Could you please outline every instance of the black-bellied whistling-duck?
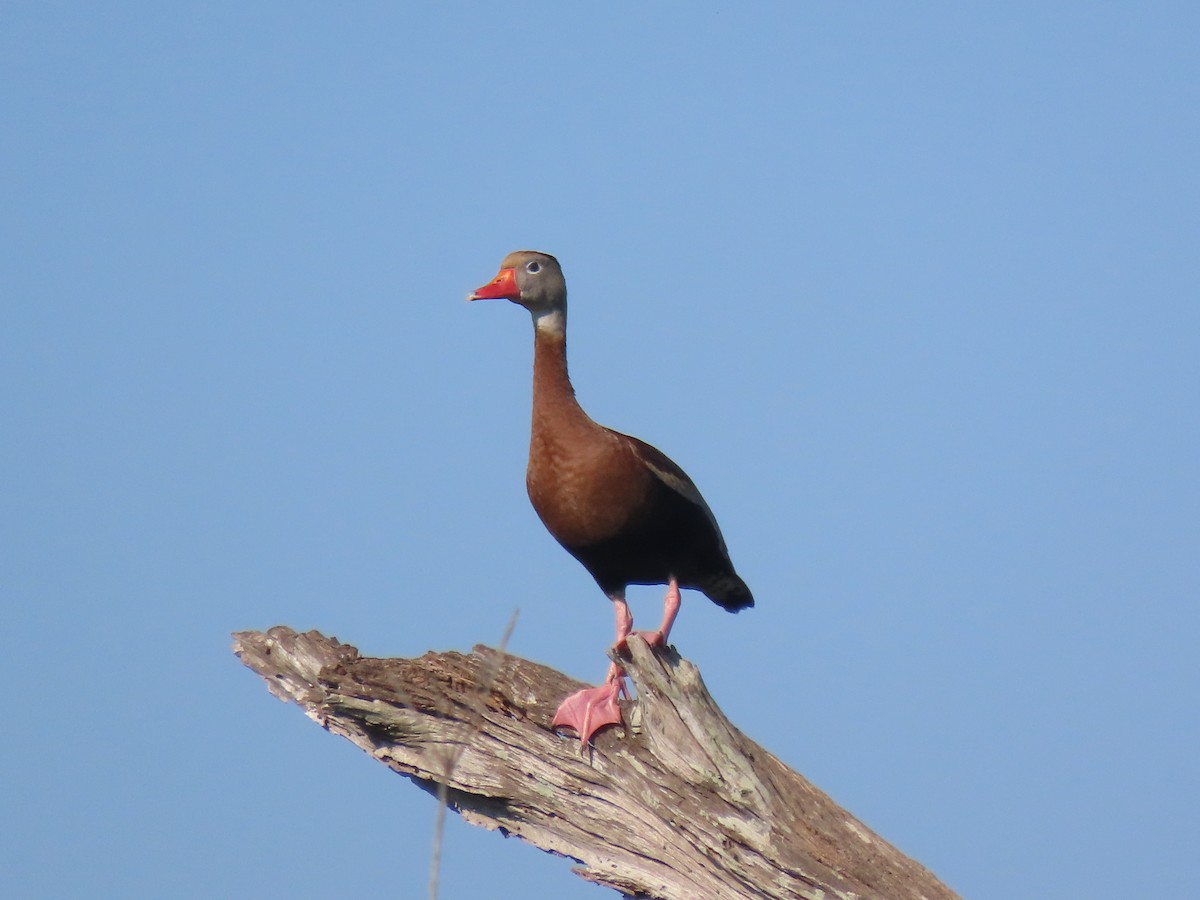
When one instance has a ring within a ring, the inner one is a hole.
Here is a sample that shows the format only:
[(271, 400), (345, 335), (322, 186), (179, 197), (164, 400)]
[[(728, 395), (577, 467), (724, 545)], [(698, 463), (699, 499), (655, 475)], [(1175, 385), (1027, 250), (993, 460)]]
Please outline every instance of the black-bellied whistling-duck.
[[(624, 595), (629, 584), (667, 584), (663, 618), (658, 631), (643, 635), (650, 645), (664, 646), (680, 605), (680, 588), (697, 589), (731, 613), (754, 605), (751, 591), (736, 574), (714, 516), (689, 476), (663, 453), (640, 440), (598, 425), (579, 406), (568, 376), (565, 346), (567, 291), (560, 265), (552, 255), (522, 250), (506, 256), (495, 279), (472, 293), (468, 299), (507, 299), (528, 309), (535, 325), (532, 430), (527, 475), (527, 491), (536, 512), (553, 537), (586, 568), (616, 607), (616, 647), (621, 649), (632, 629), (632, 619)], [(603, 685), (573, 694), (559, 706), (553, 725), (574, 728), (584, 745), (601, 726), (621, 723), (618, 697), (624, 690), (624, 671), (613, 662)]]

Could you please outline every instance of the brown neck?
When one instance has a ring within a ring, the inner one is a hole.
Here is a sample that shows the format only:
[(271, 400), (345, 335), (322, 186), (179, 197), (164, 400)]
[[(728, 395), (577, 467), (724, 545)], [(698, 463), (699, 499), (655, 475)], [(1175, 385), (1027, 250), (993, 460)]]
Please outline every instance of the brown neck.
[(532, 431), (536, 439), (539, 433), (553, 432), (562, 433), (580, 428), (587, 429), (597, 427), (578, 404), (568, 373), (565, 346), (565, 332), (540, 328), (535, 328), (533, 387)]

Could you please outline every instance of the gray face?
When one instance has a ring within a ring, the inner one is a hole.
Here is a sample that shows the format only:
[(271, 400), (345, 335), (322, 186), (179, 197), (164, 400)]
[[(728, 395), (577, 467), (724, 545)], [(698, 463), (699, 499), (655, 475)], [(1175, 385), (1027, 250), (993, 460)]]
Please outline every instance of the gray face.
[(520, 297), (510, 299), (534, 313), (544, 313), (564, 309), (566, 300), (566, 289), (565, 280), (558, 261), (551, 255), (534, 251), (517, 251), (508, 255), (501, 264), (501, 268), (513, 268)]

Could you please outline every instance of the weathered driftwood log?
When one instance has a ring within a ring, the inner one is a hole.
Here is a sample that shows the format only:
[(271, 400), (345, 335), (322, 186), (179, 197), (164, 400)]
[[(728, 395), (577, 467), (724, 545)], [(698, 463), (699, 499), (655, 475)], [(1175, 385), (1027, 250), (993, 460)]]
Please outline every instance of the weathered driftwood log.
[(957, 896), (918, 863), (909, 859), (732, 726), (706, 690), (697, 668), (671, 650), (655, 652), (635, 636), (623, 661), (637, 689), (637, 700), (623, 705), (627, 727), (600, 732), (589, 749), (555, 734), (550, 725), (556, 703), (580, 684), (544, 666), (482, 646), (470, 653), (430, 653), (415, 659), (361, 658), (356, 649), (320, 634), (277, 627), (267, 632), (236, 633), (235, 650), (244, 663), (264, 678), (274, 695), (300, 704), (308, 716), (433, 793), (444, 783), (449, 805), (471, 823), (519, 836), (542, 849), (576, 859), (580, 876), (634, 897), (691, 900), (722, 898), (871, 898), (940, 900)]

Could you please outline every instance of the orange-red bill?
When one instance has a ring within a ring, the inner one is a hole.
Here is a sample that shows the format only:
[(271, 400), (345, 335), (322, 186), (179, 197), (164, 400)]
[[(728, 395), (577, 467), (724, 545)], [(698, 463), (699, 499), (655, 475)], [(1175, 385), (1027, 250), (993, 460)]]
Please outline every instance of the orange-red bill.
[(520, 292), (517, 286), (515, 268), (505, 268), (500, 270), (495, 279), (475, 291), (469, 296), (468, 300), (491, 299), (506, 299), (513, 300), (519, 297)]

